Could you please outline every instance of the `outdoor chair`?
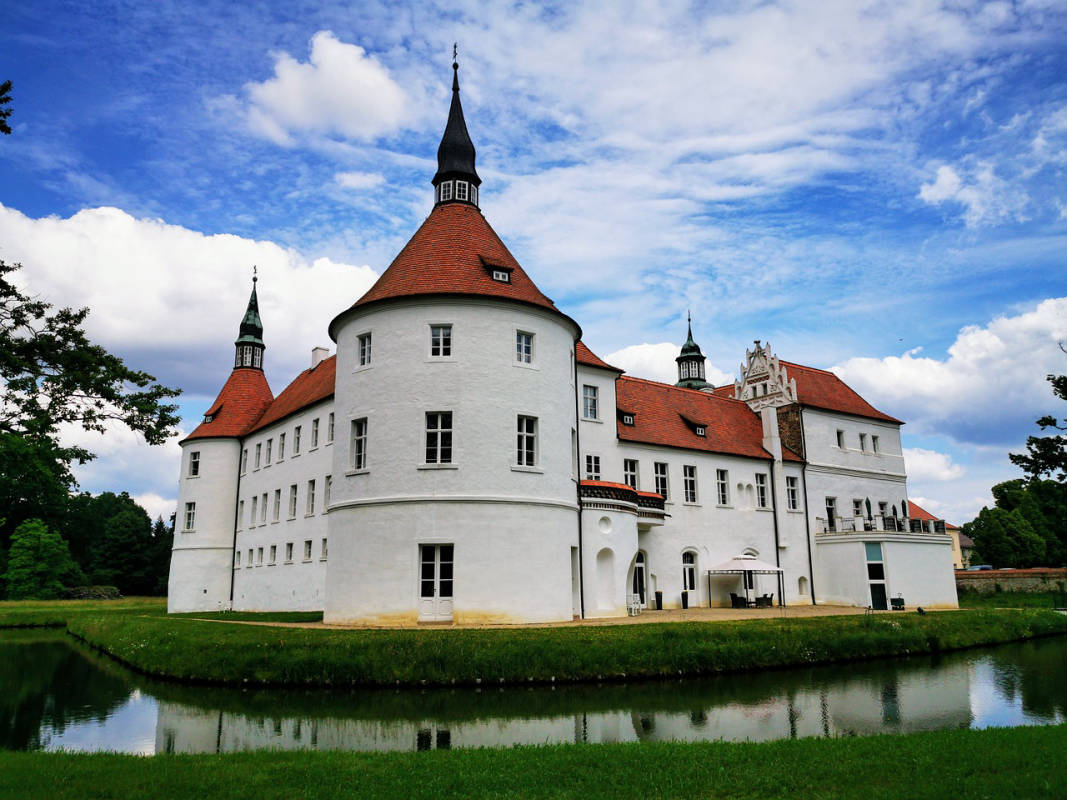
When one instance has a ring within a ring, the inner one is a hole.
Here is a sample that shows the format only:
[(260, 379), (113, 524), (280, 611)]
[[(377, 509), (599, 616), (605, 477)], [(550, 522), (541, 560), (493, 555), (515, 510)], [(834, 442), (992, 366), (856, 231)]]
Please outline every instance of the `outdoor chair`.
[(747, 608), (748, 604), (746, 598), (738, 596), (736, 593), (730, 592), (731, 600), (731, 608)]
[(765, 594), (756, 598), (755, 605), (758, 608), (769, 608), (773, 606), (773, 594)]
[(891, 610), (898, 611), (905, 611), (905, 605), (903, 597), (899, 596), (897, 597), (890, 598)]

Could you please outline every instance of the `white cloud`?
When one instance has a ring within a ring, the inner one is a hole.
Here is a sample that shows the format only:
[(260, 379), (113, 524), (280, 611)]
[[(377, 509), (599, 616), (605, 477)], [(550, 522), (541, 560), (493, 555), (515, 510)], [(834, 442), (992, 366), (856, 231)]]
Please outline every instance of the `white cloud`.
[(385, 182), (385, 177), (379, 173), (371, 173), (354, 171), (336, 173), (334, 177), (334, 181), (344, 188), (358, 190), (363, 190), (376, 188)]
[[(678, 377), (678, 368), (675, 360), (679, 354), (681, 346), (668, 342), (654, 344), (646, 343), (628, 346), (607, 355), (603, 359), (613, 365), (625, 370), (628, 375), (671, 384), (677, 383)], [(707, 382), (717, 386), (732, 382), (733, 378), (709, 362), (705, 362), (705, 371)]]
[[(175, 513), (177, 506), (177, 501), (176, 497), (165, 498), (153, 492), (149, 492), (141, 494), (131, 495), (134, 500), (146, 510), (153, 521), (158, 517), (162, 518), (168, 525), (171, 514)], [(174, 468), (177, 469), (177, 463)]]
[(924, 481), (946, 481), (958, 479), (964, 475), (965, 469), (960, 465), (953, 463), (951, 455), (923, 448), (904, 448), (903, 453), (909, 480)]
[(938, 167), (935, 181), (921, 185), (918, 197), (928, 204), (938, 206), (947, 202), (957, 203), (964, 207), (963, 219), (968, 228), (975, 228), (985, 224), (994, 224), (1009, 220), (1024, 221), (1023, 212), (1028, 202), (1026, 194), (996, 175), (993, 164), (982, 160), (969, 169), (965, 180), (954, 167), (943, 165)]
[(1031, 310), (1012, 316), (999, 316), (983, 327), (970, 325), (960, 330), (945, 359), (918, 356), (918, 351), (882, 358), (851, 358), (832, 370), (877, 407), (909, 422), (909, 430), (927, 434), (945, 434), (962, 443), (1019, 445), (1027, 433), (1034, 429), (1033, 420), (1047, 413), (1057, 403), (1045, 378), (1048, 373), (1061, 374), (1067, 365), (1058, 344), (1067, 340), (1067, 297), (1046, 299)]
[(273, 77), (259, 83), (249, 83), (244, 87), (248, 102), (246, 110), (248, 123), (254, 133), (286, 146), (294, 143), (291, 134), (297, 132), (339, 135), (365, 141), (394, 132), (402, 126), (407, 116), (407, 96), (383, 65), (360, 46), (341, 42), (329, 31), (320, 31), (311, 38), (308, 62), (299, 62), (287, 53), (277, 53)]

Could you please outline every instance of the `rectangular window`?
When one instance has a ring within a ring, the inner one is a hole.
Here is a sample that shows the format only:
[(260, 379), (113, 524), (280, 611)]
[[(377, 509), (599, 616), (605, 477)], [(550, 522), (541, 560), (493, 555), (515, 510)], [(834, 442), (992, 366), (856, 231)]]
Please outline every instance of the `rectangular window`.
[(666, 500), (669, 496), (668, 464), (663, 462), (654, 462), (655, 491), (659, 494)]
[(238, 518), (237, 525), (239, 531), (244, 523), (244, 516), (245, 500), (240, 500), (238, 507)]
[(292, 519), (296, 517), (298, 488), (296, 484), (290, 485), (289, 499), (288, 518)]
[(255, 448), (254, 469), (259, 469), (261, 465), (261, 460), (262, 444), (256, 444)]
[(250, 528), (255, 526), (257, 518), (258, 502), (258, 496), (252, 496), (251, 501), (249, 524)]
[(239, 549), (235, 554), (235, 567), (240, 567), (241, 563), (241, 555), (242, 555)]
[(451, 357), (452, 325), (432, 325), (430, 328), (431, 334), (430, 357)]
[(867, 433), (859, 433), (859, 439), (860, 447), (861, 451), (866, 451), (867, 447)]
[(362, 470), (367, 468), (367, 444), (368, 422), (366, 418), (352, 420), (351, 433), (351, 464), (353, 469), (358, 470)]
[(285, 563), (291, 563), (293, 558), (293, 542), (288, 542), (290, 543), (286, 543), (285, 550)]
[(717, 500), (719, 505), (729, 505), (729, 478), (727, 470), (717, 469), (716, 474)]
[(510, 283), (510, 273), (506, 270), (493, 269), (492, 272), (492, 278), (496, 281), (506, 283)]
[(880, 501), (878, 504), (879, 514), (884, 517), (887, 515), (888, 503), (884, 501)]
[(871, 435), (872, 451), (876, 453), (880, 452), (879, 445), (879, 435)]
[(278, 460), (280, 461), (284, 459), (285, 451), (285, 445), (286, 433), (280, 433), (278, 439)]
[(588, 455), (585, 457), (586, 469), (586, 480), (600, 480), (600, 456)]
[(314, 479), (310, 479), (307, 483), (306, 510), (306, 515), (311, 515), (314, 513), (315, 503), (315, 495), (316, 483)]
[(638, 487), (638, 461), (635, 459), (624, 459), (623, 466), (624, 482), (632, 488), (636, 490)]
[(452, 181), (443, 181), (439, 187), (440, 201), (444, 202), (452, 199)]
[(325, 478), (324, 489), (323, 512), (327, 511), (331, 500), (332, 488), (332, 476), (328, 475)]
[(312, 540), (304, 540), (304, 561), (310, 561), (312, 556)]
[(260, 523), (265, 525), (267, 516), (268, 508), (268, 494), (264, 492), (261, 498)]
[(518, 415), (517, 420), (517, 465), (533, 467), (537, 462), (537, 417)]
[(272, 462), (273, 439), (268, 439), (266, 443), (265, 454), (265, 464), (269, 466)]
[(269, 552), (269, 564), (272, 565), (276, 564), (277, 546), (276, 545), (271, 545)]
[(528, 364), (532, 363), (533, 338), (533, 334), (520, 331), (516, 332), (516, 362), (521, 363)]
[(426, 412), (425, 464), (448, 464), (452, 462), (452, 412)]
[(294, 455), (298, 455), (300, 453), (301, 445), (302, 426), (299, 425), (294, 427), (293, 444), (292, 450)]
[(263, 561), (263, 547), (256, 548), (257, 565), (262, 565)]
[(844, 449), (845, 447), (845, 434), (843, 430), (837, 430), (836, 435), (837, 447)]
[(328, 416), (327, 433), (327, 444), (334, 442), (335, 430), (335, 415), (332, 411)]
[(317, 418), (312, 421), (311, 436), (311, 448), (313, 449), (318, 447), (319, 435), (319, 428), (320, 420)]
[(862, 517), (864, 514), (864, 504), (862, 499), (858, 499), (854, 498), (852, 502), (853, 504), (853, 517)]
[(370, 332), (359, 335), (358, 340), (358, 352), (359, 366), (365, 366), (371, 364), (372, 350), (372, 336)]
[(698, 502), (697, 483), (696, 466), (692, 465), (683, 465), (683, 478), (684, 498), (686, 503), (694, 503)]
[(248, 450), (246, 448), (242, 450), (241, 467), (241, 473), (243, 474), (247, 472)]
[(468, 182), (464, 181), (456, 181), (455, 186), (455, 195), (457, 200), (467, 201)]
[(247, 552), (247, 562), (246, 567), (251, 568), (253, 565), (253, 554), (254, 552), (252, 548), (249, 548)]
[(327, 559), (328, 553), (327, 538), (321, 538), (321, 550), (320, 559), (325, 561)]
[(832, 497), (825, 497), (825, 504), (827, 519), (827, 529), (830, 531), (837, 531), (837, 515), (836, 498)]
[(755, 476), (756, 498), (756, 503), (758, 508), (764, 509), (768, 507), (767, 474), (757, 473)]
[(788, 510), (799, 510), (799, 499), (798, 482), (796, 477), (786, 477), (787, 502)]
[(189, 464), (188, 473), (189, 477), (198, 477), (200, 469), (200, 451), (191, 451), (189, 459)]
[(598, 419), (598, 387), (591, 385), (583, 385), (583, 417), (587, 419)]
[(195, 524), (196, 506), (195, 502), (185, 502), (184, 523), (184, 531), (191, 531), (195, 529)]
[(272, 520), (277, 523), (280, 519), (281, 505), (281, 489), (276, 489), (274, 493), (273, 503)]

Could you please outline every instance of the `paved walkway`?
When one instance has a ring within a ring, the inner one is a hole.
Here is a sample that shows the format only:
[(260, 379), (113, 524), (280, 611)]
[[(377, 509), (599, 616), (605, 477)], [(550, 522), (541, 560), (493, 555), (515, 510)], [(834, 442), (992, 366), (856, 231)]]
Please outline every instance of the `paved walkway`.
[(708, 608), (673, 609), (660, 611), (646, 610), (636, 617), (621, 617), (599, 618), (548, 623), (535, 623), (514, 625), (483, 623), (422, 626), (395, 626), (360, 624), (346, 625), (327, 625), (321, 622), (294, 622), (211, 619), (199, 620), (223, 623), (282, 627), (337, 630), (394, 629), (404, 628), (471, 629), (596, 626), (700, 621), (705, 622), (737, 621), (764, 618), (805, 618), (864, 614), (867, 610), (859, 607), (826, 605), (810, 606), (805, 605), (754, 609)]

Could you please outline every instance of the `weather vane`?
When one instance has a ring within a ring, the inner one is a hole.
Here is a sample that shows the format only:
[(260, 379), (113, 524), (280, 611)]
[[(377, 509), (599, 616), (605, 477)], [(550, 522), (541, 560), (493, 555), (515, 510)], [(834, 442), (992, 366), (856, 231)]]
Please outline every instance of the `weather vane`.
[(254, 283), (258, 281), (257, 273), (257, 269), (256, 265), (253, 265), (253, 281)]
[(457, 60), (458, 47), (458, 43), (454, 42), (453, 47), (453, 62), (456, 62)]

